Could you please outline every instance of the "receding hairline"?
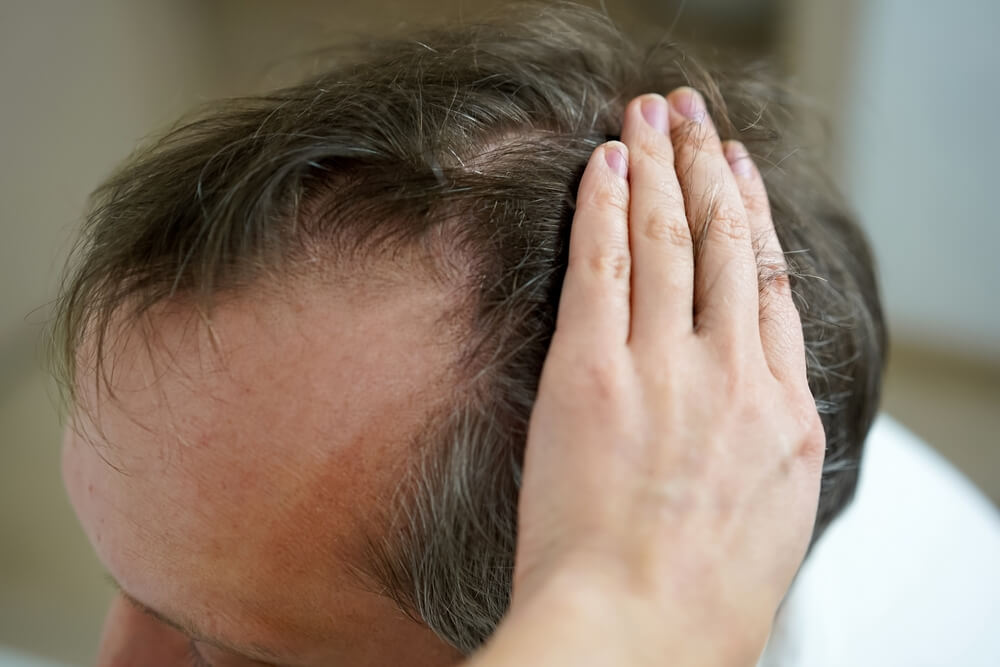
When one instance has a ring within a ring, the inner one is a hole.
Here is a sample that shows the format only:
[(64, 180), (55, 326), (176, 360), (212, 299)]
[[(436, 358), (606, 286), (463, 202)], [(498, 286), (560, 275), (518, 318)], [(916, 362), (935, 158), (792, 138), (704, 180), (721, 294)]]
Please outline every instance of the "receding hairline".
[[(456, 351), (455, 369), (461, 365), (460, 353), (472, 333), (476, 283), (480, 279), (475, 261), (448, 236), (452, 224), (446, 223), (429, 228), (427, 235), (404, 242), (364, 245), (352, 248), (312, 243), (302, 246), (277, 265), (258, 267), (258, 274), (248, 281), (218, 288), (204, 293), (180, 290), (149, 301), (137, 294), (105, 312), (86, 309), (87, 320), (73, 349), (72, 363), (59, 378), (65, 384), (66, 408), (79, 408), (78, 385), (81, 370), (85, 368), (102, 389), (112, 396), (115, 348), (129, 337), (139, 336), (151, 353), (157, 342), (157, 328), (163, 317), (183, 318), (205, 328), (214, 345), (213, 318), (219, 310), (247, 304), (288, 303), (307, 296), (328, 295), (331, 299), (347, 301), (360, 307), (420, 293), (428, 294), (441, 308), (431, 328), (436, 339), (453, 341)], [(306, 208), (298, 213), (303, 220), (318, 213), (311, 208)]]
[[(621, 107), (633, 95), (688, 85), (702, 92), (723, 139), (740, 139), (762, 164), (777, 231), (787, 249), (809, 251), (789, 258), (789, 266), (805, 269), (793, 292), (803, 317), (810, 384), (830, 438), (816, 528), (819, 534), (853, 494), (861, 448), (877, 402), (884, 335), (871, 261), (862, 237), (843, 202), (795, 144), (795, 96), (752, 63), (708, 70), (668, 41), (645, 45), (629, 39), (600, 13), (559, 3), (556, 7), (538, 6), (487, 25), (461, 25), (415, 39), (375, 41), (306, 84), (222, 107), (203, 122), (182, 126), (172, 140), (177, 151), (149, 152), (110, 187), (123, 200), (109, 211), (144, 226), (176, 226), (171, 218), (136, 216), (135, 183), (148, 176), (160, 187), (158, 200), (188, 216), (179, 220), (199, 234), (206, 221), (223, 225), (204, 232), (214, 244), (202, 256), (213, 261), (233, 230), (237, 249), (245, 248), (243, 231), (261, 231), (231, 213), (258, 212), (259, 193), (285, 193), (288, 180), (271, 178), (314, 163), (322, 177), (347, 165), (362, 165), (375, 184), (360, 190), (367, 203), (412, 212), (416, 227), (443, 212), (429, 201), (448, 199), (459, 205), (475, 198), (500, 213), (495, 237), (475, 239), (473, 258), (502, 255), (503, 285), (482, 300), (493, 308), (479, 321), (479, 334), (500, 339), (490, 390), (466, 402), (464, 417), (450, 436), (458, 464), (440, 468), (446, 483), (430, 487), (423, 508), (410, 513), (417, 538), (386, 567), (388, 585), (404, 609), (414, 609), (450, 643), (471, 652), (501, 618), (512, 561), (518, 456), (552, 324), (575, 190), (573, 174), (596, 144), (620, 131)], [(480, 180), (471, 182), (450, 163), (449, 150), (463, 151), (490, 132), (536, 128), (542, 121), (554, 130), (552, 139), (494, 169), (471, 170)], [(170, 178), (178, 174), (229, 175), (207, 183), (208, 200), (176, 202)], [(483, 295), (494, 277), (486, 271), (476, 287)], [(494, 219), (483, 214), (474, 223), (489, 231)], [(286, 201), (276, 196), (263, 202), (278, 209)], [(516, 232), (531, 229), (530, 248)], [(230, 216), (217, 219), (201, 214), (210, 209)]]
[[(283, 161), (302, 161), (321, 170), (320, 178), (348, 184), (358, 175), (350, 168), (328, 172), (327, 167), (302, 155), (312, 148), (289, 148), (289, 142), (309, 136), (280, 126), (271, 134), (263, 126), (282, 115), (272, 113), (292, 100), (302, 108), (312, 106), (312, 95), (332, 97), (338, 110), (355, 103), (348, 97), (335, 93), (338, 85), (365, 86), (365, 77), (358, 77), (357, 65), (367, 63), (386, 71), (393, 67), (390, 44), (403, 45), (414, 40), (384, 40), (381, 51), (371, 51), (359, 42), (349, 57), (333, 63), (330, 71), (274, 93), (226, 102), (174, 128), (154, 144), (135, 155), (128, 164), (95, 192), (94, 204), (86, 230), (91, 232), (114, 227), (117, 198), (140, 208), (151, 200), (136, 196), (133, 187), (151, 177), (163, 179), (172, 170), (190, 170), (193, 166), (175, 153), (201, 146), (203, 150), (198, 163), (197, 208), (190, 192), (185, 195), (190, 202), (165, 201), (163, 208), (172, 208), (171, 203), (187, 216), (200, 207), (193, 224), (201, 226), (188, 250), (179, 249), (173, 266), (143, 265), (142, 252), (148, 248), (136, 248), (133, 255), (116, 265), (100, 262), (102, 254), (86, 243), (79, 244), (74, 258), (84, 260), (80, 270), (66, 274), (57, 308), (55, 335), (51, 337), (55, 370), (72, 397), (73, 353), (88, 326), (95, 323), (99, 335), (112, 318), (112, 312), (125, 307), (122, 298), (133, 296), (142, 303), (136, 313), (166, 296), (173, 297), (186, 291), (205, 292), (201, 295), (212, 299), (214, 290), (226, 287), (213, 284), (218, 273), (238, 282), (241, 270), (259, 271), (269, 268), (251, 266), (266, 257), (246, 257), (240, 254), (253, 247), (253, 238), (240, 239), (237, 224), (236, 238), (226, 237), (226, 221), (216, 224), (214, 212), (230, 215), (241, 206), (252, 210), (260, 202), (244, 191), (251, 184), (244, 167), (285, 174)], [(461, 135), (461, 148), (446, 150), (446, 146), (425, 147), (419, 156), (413, 147), (393, 142), (407, 131), (400, 129), (414, 118), (388, 130), (388, 154), (397, 151), (395, 163), (382, 163), (391, 170), (414, 170), (407, 160), (430, 160), (435, 183), (446, 191), (448, 179), (457, 171), (478, 173), (488, 180), (494, 175), (479, 172), (481, 154), (504, 155), (496, 148), (526, 134), (546, 134), (546, 121), (530, 108), (546, 108), (550, 101), (536, 95), (531, 103), (526, 98), (515, 102), (503, 87), (518, 79), (553, 76), (555, 72), (536, 71), (530, 75), (509, 53), (486, 67), (482, 82), (509, 68), (494, 91), (487, 86), (478, 91), (477, 118), (472, 118), (469, 107), (456, 110), (455, 120), (466, 115), (473, 132), (453, 134), (453, 139)], [(426, 31), (438, 39), (454, 40), (464, 48), (476, 49), (480, 40), (494, 48), (499, 44), (492, 29), (504, 24), (516, 30), (518, 41), (541, 49), (552, 36), (539, 28), (538, 21), (554, 21), (569, 33), (562, 39), (572, 41), (572, 35), (618, 35), (607, 17), (566, 3), (554, 11), (536, 3), (524, 3), (515, 19), (498, 13), (487, 23)], [(334, 145), (339, 159), (356, 160), (370, 168), (366, 160), (378, 152), (366, 147), (377, 133), (374, 122), (363, 128), (353, 127), (337, 139), (315, 137), (328, 148)], [(233, 191), (214, 192), (221, 203), (214, 209), (207, 197), (213, 196), (211, 184), (203, 191), (203, 179), (221, 168), (223, 172), (234, 171)], [(312, 197), (300, 202), (298, 191), (290, 201), (274, 198), (275, 209), (320, 201), (336, 204), (337, 197)], [(572, 131), (564, 127), (558, 141), (565, 142), (578, 135), (588, 119), (573, 110)], [(219, 252), (234, 242), (235, 258), (249, 261), (231, 266)], [(236, 132), (239, 123), (256, 114), (262, 118), (261, 125)], [(269, 196), (282, 191), (280, 178), (266, 182), (264, 189)], [(272, 141), (271, 153), (265, 155), (252, 152), (258, 141)], [(292, 250), (308, 254), (317, 247), (311, 242)], [(539, 57), (550, 58), (557, 45), (551, 43)], [(414, 129), (419, 141), (426, 141), (423, 125)], [(265, 239), (263, 255), (273, 249), (272, 239)], [(189, 272), (196, 271), (192, 285), (184, 284)], [(155, 230), (155, 224), (137, 222), (137, 226)], [(566, 109), (555, 112), (566, 125)], [(381, 198), (375, 195), (361, 204), (374, 204)], [(437, 217), (453, 215), (454, 211), (436, 211)], [(294, 214), (284, 216), (286, 223), (297, 219)], [(454, 196), (463, 189), (448, 190), (448, 196)], [(496, 106), (481, 104), (489, 97)], [(122, 248), (105, 243), (113, 252)], [(350, 232), (336, 241), (350, 240)], [(336, 213), (354, 213), (349, 207)], [(396, 123), (390, 115), (382, 122)], [(607, 80), (602, 80), (594, 85), (607, 86)], [(406, 206), (396, 201), (396, 211)], [(428, 50), (416, 39), (424, 54)], [(303, 239), (296, 231), (291, 238)], [(327, 247), (324, 252), (342, 250)], [(169, 187), (157, 194), (162, 198)], [(196, 275), (201, 269), (208, 277)], [(460, 86), (457, 80), (446, 85)], [(436, 112), (426, 111), (428, 119)], [(531, 152), (522, 146), (522, 154)], [(417, 165), (417, 172), (427, 165)]]

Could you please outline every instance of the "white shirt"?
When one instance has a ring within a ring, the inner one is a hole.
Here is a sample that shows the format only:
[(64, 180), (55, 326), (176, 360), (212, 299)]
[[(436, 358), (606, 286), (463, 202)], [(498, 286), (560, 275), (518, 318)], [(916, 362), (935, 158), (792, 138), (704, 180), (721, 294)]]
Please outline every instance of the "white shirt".
[(768, 667), (1000, 667), (1000, 515), (990, 501), (934, 451), (890, 418), (883, 416), (876, 421), (866, 445), (857, 497), (817, 544), (788, 595), (759, 666)]

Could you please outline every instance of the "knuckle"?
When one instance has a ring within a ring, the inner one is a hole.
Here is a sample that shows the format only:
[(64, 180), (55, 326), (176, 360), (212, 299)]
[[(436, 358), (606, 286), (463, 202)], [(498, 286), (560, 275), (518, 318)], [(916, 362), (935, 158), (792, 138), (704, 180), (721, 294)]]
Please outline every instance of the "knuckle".
[(811, 416), (804, 422), (805, 430), (803, 434), (802, 443), (799, 454), (805, 457), (812, 458), (816, 457), (821, 458), (825, 452), (826, 446), (826, 435), (822, 420), (814, 409)]
[(775, 262), (769, 262), (758, 257), (758, 277), (761, 295), (761, 306), (762, 310), (768, 309), (786, 298), (790, 300), (792, 292), (789, 271), (783, 261)]
[(640, 139), (631, 155), (634, 169), (673, 169), (673, 157), (671, 148), (665, 135), (651, 134)]
[(712, 215), (708, 232), (726, 240), (742, 242), (749, 240), (750, 234), (748, 222), (744, 211), (732, 205), (721, 205)]
[(791, 287), (789, 273), (787, 266), (782, 261), (774, 262), (760, 262), (759, 260), (758, 265), (762, 284), (773, 292), (780, 293), (789, 293)]
[(590, 190), (585, 196), (582, 204), (584, 207), (615, 214), (618, 217), (627, 218), (628, 212), (628, 202), (625, 193), (607, 185)]
[(630, 276), (631, 258), (628, 249), (613, 247), (599, 249), (591, 258), (590, 268), (593, 273), (602, 278), (609, 278), (617, 281), (626, 279)]
[(791, 299), (792, 292), (790, 279), (787, 271), (782, 270), (773, 272), (768, 275), (764, 284), (769, 293), (768, 306), (770, 307), (777, 303), (784, 307), (787, 303), (788, 308), (796, 309)]
[(584, 376), (583, 381), (584, 386), (589, 388), (590, 396), (600, 402), (611, 402), (623, 393), (624, 375), (622, 365), (618, 363), (611, 357), (604, 357), (595, 359), (591, 359), (579, 364)]
[(652, 241), (675, 247), (691, 246), (692, 242), (689, 228), (685, 220), (680, 220), (661, 211), (649, 213), (642, 227), (642, 231), (645, 237)]
[(794, 426), (797, 432), (800, 445), (797, 455), (808, 457), (820, 455), (825, 451), (826, 439), (824, 425), (811, 394), (807, 391), (799, 391), (789, 400)]

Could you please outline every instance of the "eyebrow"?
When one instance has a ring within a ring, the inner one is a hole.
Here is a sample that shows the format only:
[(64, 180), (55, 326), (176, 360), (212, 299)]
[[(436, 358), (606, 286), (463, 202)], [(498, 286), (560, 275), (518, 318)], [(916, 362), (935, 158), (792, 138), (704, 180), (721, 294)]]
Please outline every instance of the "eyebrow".
[(273, 663), (273, 667), (281, 667), (283, 660), (273, 651), (267, 648), (256, 644), (234, 645), (206, 635), (189, 622), (183, 619), (172, 618), (149, 606), (128, 593), (111, 574), (107, 573), (106, 578), (126, 601), (136, 609), (179, 632), (195, 640), (258, 662), (265, 661)]

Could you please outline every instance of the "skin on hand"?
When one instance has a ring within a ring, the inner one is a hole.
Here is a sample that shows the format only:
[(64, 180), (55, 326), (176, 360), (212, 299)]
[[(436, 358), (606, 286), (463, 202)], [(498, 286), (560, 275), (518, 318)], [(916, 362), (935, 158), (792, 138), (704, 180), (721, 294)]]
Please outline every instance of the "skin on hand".
[[(507, 618), (475, 664), (608, 664), (751, 665), (759, 658), (776, 611), (806, 553), (817, 507), (825, 437), (807, 382), (801, 323), (792, 300), (762, 178), (742, 144), (720, 141), (699, 94), (683, 87), (668, 96), (643, 95), (627, 106), (621, 140), (596, 148), (581, 181), (557, 325), (532, 413), (522, 486), (513, 601)], [(757, 254), (776, 275), (759, 288)]]

